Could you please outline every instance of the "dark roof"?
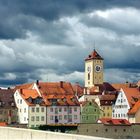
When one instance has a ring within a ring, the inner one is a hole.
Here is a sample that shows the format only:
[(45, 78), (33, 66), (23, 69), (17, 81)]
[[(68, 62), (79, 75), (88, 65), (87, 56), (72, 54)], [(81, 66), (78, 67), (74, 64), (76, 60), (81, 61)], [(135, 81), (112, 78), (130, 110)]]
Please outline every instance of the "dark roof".
[(17, 107), (15, 105), (14, 94), (14, 90), (12, 89), (0, 89), (0, 107), (6, 108)]
[(85, 60), (85, 61), (94, 59), (103, 60), (103, 58), (99, 55), (95, 49), (94, 50)]
[(108, 91), (112, 92), (117, 90), (110, 84), (111, 83), (105, 82), (102, 84), (97, 84), (94, 86), (99, 86), (99, 91), (101, 92), (106, 91), (110, 92)]

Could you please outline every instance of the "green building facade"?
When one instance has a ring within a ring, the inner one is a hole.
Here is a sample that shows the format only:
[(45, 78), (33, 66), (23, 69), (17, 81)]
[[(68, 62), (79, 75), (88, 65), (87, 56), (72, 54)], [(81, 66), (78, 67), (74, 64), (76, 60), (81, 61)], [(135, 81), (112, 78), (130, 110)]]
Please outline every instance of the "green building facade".
[(96, 102), (92, 101), (86, 101), (86, 102), (82, 104), (81, 117), (81, 123), (96, 123), (99, 118), (100, 114), (100, 109)]

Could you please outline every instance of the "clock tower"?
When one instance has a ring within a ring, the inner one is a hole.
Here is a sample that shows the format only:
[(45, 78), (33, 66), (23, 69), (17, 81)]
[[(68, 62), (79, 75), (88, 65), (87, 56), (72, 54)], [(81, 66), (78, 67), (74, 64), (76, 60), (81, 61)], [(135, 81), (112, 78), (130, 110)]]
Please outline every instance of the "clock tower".
[(85, 60), (85, 87), (90, 87), (88, 88), (92, 87), (97, 84), (103, 84), (103, 61), (104, 59), (99, 55), (95, 49), (94, 50)]

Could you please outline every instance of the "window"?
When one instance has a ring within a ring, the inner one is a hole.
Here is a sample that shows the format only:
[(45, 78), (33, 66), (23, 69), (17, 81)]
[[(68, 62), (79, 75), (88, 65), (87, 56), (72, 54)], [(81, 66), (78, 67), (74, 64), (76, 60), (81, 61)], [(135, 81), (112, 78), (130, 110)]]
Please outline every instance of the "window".
[(72, 113), (72, 108), (69, 108), (69, 113)]
[(106, 108), (109, 110), (109, 107)]
[(120, 114), (118, 114), (118, 117), (120, 117)]
[(103, 113), (103, 116), (105, 116), (105, 113)]
[(106, 133), (108, 130), (109, 129), (105, 129)]
[(64, 120), (67, 120), (67, 115), (64, 115)]
[(20, 109), (20, 112), (22, 112), (22, 109)]
[(41, 112), (44, 112), (44, 107), (42, 107), (41, 110)]
[(50, 116), (50, 120), (53, 120), (54, 119), (53, 116)]
[(39, 108), (37, 106), (36, 111), (37, 112), (39, 112)]
[(17, 103), (19, 103), (19, 99), (18, 98)]
[(2, 112), (4, 111), (0, 110), (0, 114), (4, 113)]
[(113, 130), (116, 132), (117, 132), (117, 129)]
[(74, 115), (74, 119), (77, 120), (77, 115)]
[(57, 115), (58, 111), (58, 108), (55, 108), (55, 112)]
[(24, 117), (24, 121), (26, 121), (26, 117)]
[(77, 107), (74, 107), (74, 111), (76, 112), (77, 111)]
[(35, 112), (35, 108), (33, 106), (32, 111), (33, 112)]
[(96, 112), (96, 109), (93, 110)]
[(63, 109), (59, 108), (59, 112), (63, 111), (61, 110)]
[(108, 116), (110, 116), (109, 112), (107, 115)]
[(39, 121), (39, 116), (36, 116), (36, 121)]
[(34, 128), (34, 125), (31, 125), (32, 128)]
[(66, 106), (64, 109), (65, 113), (67, 110)]
[(53, 108), (50, 108), (50, 112), (53, 112)]
[(26, 108), (24, 108), (24, 113), (26, 113)]
[(62, 115), (59, 115), (59, 120), (62, 120)]
[(31, 121), (34, 121), (35, 119), (33, 115), (31, 118)]
[(126, 132), (126, 129), (123, 129), (124, 132)]
[(41, 121), (44, 121), (44, 116), (41, 116)]
[(20, 99), (20, 104), (22, 104), (22, 99)]
[(90, 80), (90, 73), (88, 73), (88, 80)]

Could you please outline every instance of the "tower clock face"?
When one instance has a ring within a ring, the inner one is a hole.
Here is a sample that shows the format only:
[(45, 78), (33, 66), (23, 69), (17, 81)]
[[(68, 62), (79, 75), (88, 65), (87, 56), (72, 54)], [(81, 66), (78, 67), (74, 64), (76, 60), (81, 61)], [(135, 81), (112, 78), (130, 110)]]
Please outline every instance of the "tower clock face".
[(100, 65), (96, 65), (95, 67), (95, 71), (98, 72), (102, 71), (101, 70), (101, 66)]
[(91, 71), (91, 67), (89, 65), (87, 68), (88, 73), (92, 72)]

